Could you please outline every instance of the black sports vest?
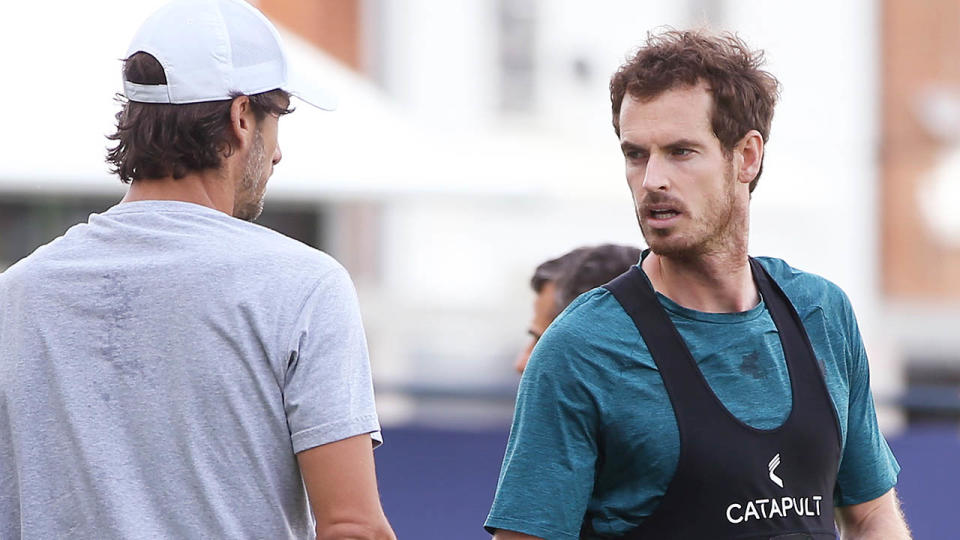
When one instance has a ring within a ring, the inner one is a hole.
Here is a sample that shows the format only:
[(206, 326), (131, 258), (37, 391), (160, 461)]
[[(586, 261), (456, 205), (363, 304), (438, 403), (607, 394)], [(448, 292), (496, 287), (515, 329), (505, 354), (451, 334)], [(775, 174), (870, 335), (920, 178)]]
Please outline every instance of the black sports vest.
[(640, 526), (624, 535), (621, 540), (712, 539), (835, 539), (833, 496), (841, 449), (839, 424), (818, 362), (799, 317), (788, 298), (757, 261), (749, 259), (755, 281), (779, 333), (791, 382), (792, 404), (788, 418), (780, 427), (769, 430), (754, 429), (734, 417), (713, 393), (681, 337), (658, 300), (646, 276), (634, 267), (605, 286), (633, 319), (657, 365), (675, 413), (680, 437), (680, 449), (677, 469), (659, 506)]

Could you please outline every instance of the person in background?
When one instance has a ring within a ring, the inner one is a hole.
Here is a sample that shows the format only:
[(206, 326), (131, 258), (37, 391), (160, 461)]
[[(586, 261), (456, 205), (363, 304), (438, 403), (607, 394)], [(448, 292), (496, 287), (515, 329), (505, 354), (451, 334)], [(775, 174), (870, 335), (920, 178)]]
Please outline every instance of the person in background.
[(841, 288), (823, 278), (794, 268), (778, 258), (748, 256), (751, 195), (758, 184), (780, 83), (762, 67), (763, 56), (734, 35), (670, 30), (654, 35), (613, 75), (610, 83), (613, 127), (621, 150), (640, 230), (649, 247), (638, 265), (605, 286), (578, 297), (552, 324), (535, 349), (520, 384), (513, 423), (492, 508), (484, 525), (498, 540), (553, 539), (835, 539), (838, 525), (843, 539), (909, 540), (910, 536), (894, 489), (900, 468), (879, 429), (870, 388), (868, 360), (851, 304)]
[(260, 215), (267, 181), (282, 157), (278, 140), (279, 118), (291, 111), (291, 95), (325, 110), (334, 107), (329, 95), (294, 76), (273, 25), (255, 8), (239, 0), (177, 0), (162, 7), (141, 25), (122, 65), (124, 96), (107, 162), (129, 188), (122, 202), (78, 225), (0, 274), (0, 538), (131, 538), (395, 539), (379, 500), (372, 453), (380, 438), (366, 343), (353, 284), (344, 268), (325, 253), (251, 222)]
[(632, 246), (609, 244), (579, 247), (561, 256), (541, 263), (536, 269), (530, 283), (533, 290), (536, 294), (533, 305), (533, 314), (528, 331), (530, 338), (528, 345), (517, 357), (514, 367), (518, 373), (522, 374), (535, 345), (554, 318), (562, 312), (565, 307), (579, 295), (592, 289), (601, 286), (626, 271), (640, 260), (641, 249)]

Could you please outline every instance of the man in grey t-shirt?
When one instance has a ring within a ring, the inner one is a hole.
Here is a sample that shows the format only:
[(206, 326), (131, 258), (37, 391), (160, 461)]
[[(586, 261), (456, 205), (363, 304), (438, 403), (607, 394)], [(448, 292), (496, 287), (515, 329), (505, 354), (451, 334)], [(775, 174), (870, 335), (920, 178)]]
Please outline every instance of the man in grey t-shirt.
[(379, 504), (372, 453), (380, 438), (364, 335), (354, 290), (346, 271), (328, 255), (250, 222), (260, 214), (265, 184), (282, 155), (277, 142), (278, 118), (289, 111), (290, 95), (322, 108), (331, 108), (327, 96), (293, 79), (274, 28), (259, 11), (238, 0), (187, 0), (170, 3), (148, 19), (137, 33), (124, 64), (124, 103), (108, 160), (130, 188), (122, 203), (89, 219), (0, 274), (0, 539), (97, 538), (395, 538)]

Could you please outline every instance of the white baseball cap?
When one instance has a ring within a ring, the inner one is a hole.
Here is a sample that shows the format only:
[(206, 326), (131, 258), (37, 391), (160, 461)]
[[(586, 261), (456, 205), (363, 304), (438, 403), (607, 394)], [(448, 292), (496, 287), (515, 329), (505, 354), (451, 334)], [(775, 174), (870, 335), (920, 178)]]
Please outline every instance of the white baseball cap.
[(326, 110), (336, 109), (337, 98), (291, 71), (276, 28), (260, 11), (242, 0), (175, 0), (160, 8), (141, 25), (127, 52), (127, 58), (140, 51), (151, 55), (162, 65), (167, 81), (166, 85), (145, 85), (123, 80), (124, 95), (133, 102), (180, 104), (228, 100), (239, 94), (252, 95), (280, 88), (310, 105)]

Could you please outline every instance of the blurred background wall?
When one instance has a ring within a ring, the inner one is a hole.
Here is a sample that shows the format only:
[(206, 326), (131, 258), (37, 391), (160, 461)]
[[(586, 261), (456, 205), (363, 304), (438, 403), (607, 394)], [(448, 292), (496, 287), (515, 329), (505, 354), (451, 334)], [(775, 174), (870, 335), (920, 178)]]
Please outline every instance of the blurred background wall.
[[(282, 160), (272, 178), (261, 223), (331, 253), (351, 271), (361, 297), (387, 444), (377, 452), (384, 505), (402, 539), (486, 538), (480, 526), (491, 502), (518, 381), (510, 366), (523, 345), (533, 297), (527, 282), (536, 264), (580, 245), (614, 242), (642, 245), (609, 118), (608, 77), (649, 31), (667, 25), (737, 31), (750, 45), (766, 50), (769, 68), (784, 84), (767, 151), (764, 177), (752, 199), (751, 252), (778, 257), (837, 282), (852, 298), (871, 359), (873, 388), (883, 426), (902, 463), (901, 494), (917, 538), (951, 538), (956, 527), (944, 502), (959, 495), (957, 422), (960, 412), (960, 1), (934, 0), (766, 2), (761, 0), (598, 1), (548, 0), (261, 0), (255, 3), (279, 25), (294, 60), (341, 97), (340, 111), (326, 114), (303, 107), (281, 123)], [(161, 0), (29, 1), (5, 3), (0, 29), (5, 127), (0, 132), (0, 270), (62, 233), (68, 226), (116, 203), (124, 189), (102, 162), (120, 88), (120, 60), (138, 24)]]

